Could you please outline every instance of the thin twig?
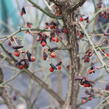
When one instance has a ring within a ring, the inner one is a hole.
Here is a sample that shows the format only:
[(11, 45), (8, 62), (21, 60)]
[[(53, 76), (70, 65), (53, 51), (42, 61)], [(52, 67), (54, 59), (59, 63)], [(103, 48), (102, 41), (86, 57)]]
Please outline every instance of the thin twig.
[[(58, 95), (55, 91), (52, 91), (54, 90), (47, 85), (49, 84), (47, 84), (42, 80), (38, 77), (32, 72), (27, 69), (25, 69), (20, 72), (25, 72), (25, 74), (27, 74), (30, 78), (36, 82), (50, 94), (60, 105), (63, 105), (64, 104), (64, 100), (60, 97)], [(11, 59), (15, 62), (16, 62), (16, 59), (11, 55), (9, 53), (2, 44), (0, 44), (5, 53), (9, 56), (10, 56)]]
[(26, 0), (29, 2), (35, 7), (48, 16), (52, 18), (61, 19), (63, 18), (60, 16), (55, 16), (54, 14), (50, 13), (49, 13), (45, 10), (43, 9), (31, 0)]
[(84, 25), (83, 27), (82, 23), (79, 23), (81, 28), (84, 32), (89, 42), (92, 47), (92, 48), (94, 51), (97, 57), (101, 63), (103, 67), (104, 67), (107, 72), (108, 72), (107, 66), (106, 65), (102, 59), (102, 57), (100, 53), (99, 54), (97, 50), (96, 49), (96, 48), (93, 43), (90, 37), (86, 31)]

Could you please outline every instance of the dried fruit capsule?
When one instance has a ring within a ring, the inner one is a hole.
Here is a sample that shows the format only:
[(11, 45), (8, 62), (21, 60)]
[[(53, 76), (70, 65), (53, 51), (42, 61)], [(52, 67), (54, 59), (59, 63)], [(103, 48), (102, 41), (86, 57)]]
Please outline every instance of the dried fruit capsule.
[(43, 59), (46, 60), (48, 56), (46, 52), (43, 52)]
[(90, 62), (90, 58), (89, 57), (85, 57), (87, 58), (84, 58), (84, 62), (88, 62), (86, 63)]
[(31, 53), (28, 51), (26, 52), (28, 60), (31, 61)]
[(26, 24), (28, 28), (32, 28), (32, 23), (28, 22), (26, 23), (28, 24)]
[(25, 8), (23, 7), (20, 14), (22, 17), (25, 13), (26, 14)]
[(20, 49), (24, 47), (22, 46), (14, 46), (11, 48), (18, 50), (16, 49)]

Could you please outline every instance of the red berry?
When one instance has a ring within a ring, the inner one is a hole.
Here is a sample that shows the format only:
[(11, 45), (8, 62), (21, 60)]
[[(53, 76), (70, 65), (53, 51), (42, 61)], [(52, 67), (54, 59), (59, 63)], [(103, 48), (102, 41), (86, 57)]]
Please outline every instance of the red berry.
[(42, 47), (46, 46), (46, 42), (44, 41), (41, 42)]
[(56, 58), (56, 53), (55, 52), (51, 52), (50, 56), (53, 58)]
[(82, 104), (86, 103), (87, 102), (86, 99), (82, 99)]
[(31, 56), (31, 60), (32, 62), (36, 61), (36, 58), (33, 56)]
[(94, 98), (92, 97), (88, 97), (88, 100), (92, 100)]
[(16, 51), (12, 54), (15, 54), (13, 55), (19, 57), (20, 56), (20, 52), (18, 51)]
[(28, 28), (32, 28), (32, 23), (27, 22), (27, 26)]
[(82, 17), (80, 17), (79, 21), (84, 21), (84, 18)]
[(24, 69), (24, 65), (19, 65), (18, 68), (20, 69)]
[(50, 67), (49, 71), (52, 72), (54, 71), (54, 68)]
[(55, 42), (59, 42), (59, 38), (57, 36), (55, 39)]
[(62, 66), (58, 66), (57, 69), (60, 70), (62, 69)]
[(52, 37), (52, 41), (54, 41), (55, 43), (56, 39), (55, 37), (54, 37)]
[(88, 57), (84, 59), (84, 62), (90, 62), (90, 58)]
[(105, 53), (105, 56), (109, 57), (109, 53)]
[(90, 70), (86, 73), (90, 74), (94, 73), (95, 70), (93, 69), (94, 70)]
[(82, 85), (85, 87), (91, 87), (91, 84), (85, 83)]

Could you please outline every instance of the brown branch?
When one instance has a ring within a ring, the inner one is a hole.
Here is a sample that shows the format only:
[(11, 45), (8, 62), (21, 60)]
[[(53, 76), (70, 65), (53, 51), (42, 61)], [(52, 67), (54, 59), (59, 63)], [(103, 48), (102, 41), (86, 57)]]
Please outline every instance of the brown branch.
[(12, 100), (5, 89), (3, 89), (3, 92), (1, 96), (3, 98), (4, 102), (8, 107), (8, 109), (16, 109), (15, 105), (14, 105)]
[(40, 10), (42, 12), (48, 16), (52, 18), (61, 19), (63, 17), (59, 16), (55, 16), (54, 14), (50, 13), (49, 13), (45, 10), (43, 9), (31, 0), (26, 0), (29, 2), (36, 8)]
[[(33, 73), (27, 69), (25, 69), (20, 72), (25, 72), (30, 78), (36, 82), (50, 94), (60, 105), (63, 105), (64, 104), (64, 100), (60, 97), (59, 97), (57, 93), (53, 91), (54, 90), (47, 85), (49, 84), (47, 84)], [(2, 49), (3, 49), (6, 54), (15, 62), (16, 62), (16, 60), (13, 56), (9, 54), (7, 50), (6, 50), (2, 44), (0, 44)]]

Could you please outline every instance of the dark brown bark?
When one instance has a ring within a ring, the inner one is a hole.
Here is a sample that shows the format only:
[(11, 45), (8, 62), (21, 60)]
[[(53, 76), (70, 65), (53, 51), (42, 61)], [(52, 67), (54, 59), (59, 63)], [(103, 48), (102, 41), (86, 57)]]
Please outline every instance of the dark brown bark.
[(69, 87), (67, 96), (65, 104), (63, 108), (66, 109), (66, 108), (71, 109), (76, 109), (77, 98), (78, 92), (78, 87), (79, 85), (77, 81), (75, 81), (75, 76), (79, 74), (79, 65), (80, 67), (79, 56), (78, 58), (79, 54), (79, 48), (77, 38), (76, 36), (75, 38), (76, 34), (76, 25), (75, 25), (71, 22), (75, 22), (75, 18), (74, 13), (73, 11), (72, 13), (67, 10), (65, 9), (67, 8), (64, 8), (63, 15), (64, 16), (63, 19), (64, 22), (66, 27), (67, 27), (69, 31), (68, 40), (68, 45), (72, 46), (71, 47), (71, 50), (70, 48), (69, 53), (71, 61), (71, 66), (69, 78)]

